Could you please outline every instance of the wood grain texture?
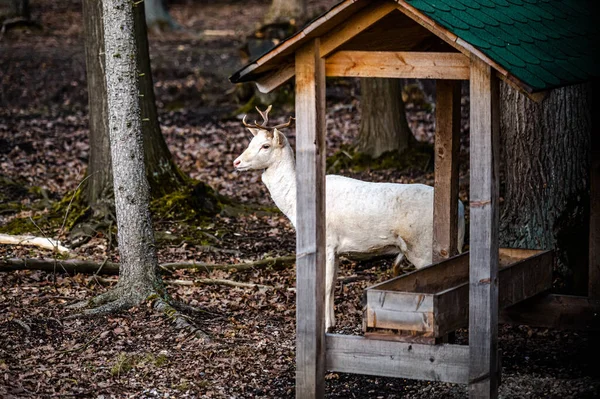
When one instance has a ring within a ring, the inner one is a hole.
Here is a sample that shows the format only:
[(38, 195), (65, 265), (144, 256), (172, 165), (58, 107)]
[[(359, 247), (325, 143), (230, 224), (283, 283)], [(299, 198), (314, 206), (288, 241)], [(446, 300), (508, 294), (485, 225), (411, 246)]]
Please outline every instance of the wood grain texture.
[(600, 331), (600, 300), (579, 296), (575, 296), (551, 294), (542, 294), (505, 309), (500, 314), (500, 322), (510, 324), (565, 330)]
[(458, 253), (457, 243), (458, 239), (458, 218), (459, 164), (458, 160), (459, 152), (461, 112), (461, 90), (460, 81), (450, 80), (436, 80), (436, 123), (434, 151), (435, 160), (434, 222), (432, 254), (434, 262), (454, 256)]
[(324, 62), (319, 56), (319, 40), (315, 39), (296, 52), (296, 110), (297, 138), (296, 144), (297, 164), (297, 303), (297, 330), (296, 353), (297, 362), (296, 381), (296, 398), (322, 398), (324, 393), (325, 359), (325, 323), (324, 310), (325, 288), (325, 83)]
[[(591, 135), (592, 155), (590, 175), (590, 212), (589, 255), (588, 294), (590, 298), (600, 299), (600, 114), (596, 111), (592, 113), (592, 128)], [(600, 105), (600, 80), (595, 80), (592, 84), (592, 97), (593, 109), (597, 110)]]
[(321, 40), (321, 57), (325, 57), (334, 51), (342, 45), (370, 27), (375, 23), (396, 9), (396, 5), (392, 2), (388, 1), (376, 1), (358, 13), (357, 13), (324, 35)]
[(260, 92), (264, 93), (268, 93), (279, 87), (285, 83), (289, 80), (294, 77), (295, 73), (295, 66), (292, 62), (281, 66), (275, 70), (271, 71), (263, 77), (256, 80), (256, 85)]
[[(414, 341), (411, 336), (402, 332), (411, 332), (434, 338), (442, 338), (445, 334), (468, 325), (469, 309), (469, 252), (412, 273), (368, 288), (365, 292), (366, 302), (364, 320), (364, 332), (374, 333), (392, 330), (396, 334), (395, 339), (407, 342)], [(499, 268), (498, 277), (500, 310), (550, 289), (552, 284), (553, 251), (549, 251), (502, 248), (499, 251)]]
[(472, 57), (470, 79), (470, 267), (469, 324), (470, 365), (469, 378), (469, 394), (471, 398), (496, 398), (498, 394), (497, 354), (498, 350), (498, 187), (499, 93), (499, 83), (491, 67), (476, 57)]
[(469, 79), (469, 58), (460, 53), (409, 52), (365, 51), (339, 51), (326, 58), (326, 76), (366, 77), (403, 78), (444, 79), (465, 80)]
[(468, 378), (468, 366), (469, 350), (468, 346), (456, 345), (431, 345), (364, 338), (366, 337), (327, 334), (327, 369), (332, 371), (392, 377), (461, 383), (466, 383)]

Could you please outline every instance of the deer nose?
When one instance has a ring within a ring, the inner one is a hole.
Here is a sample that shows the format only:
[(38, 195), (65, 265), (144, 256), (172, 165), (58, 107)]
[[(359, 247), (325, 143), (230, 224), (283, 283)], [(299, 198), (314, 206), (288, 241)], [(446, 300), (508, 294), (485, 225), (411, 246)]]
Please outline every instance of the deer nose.
[(236, 159), (233, 163), (234, 167), (238, 167), (240, 165), (241, 161), (240, 159)]

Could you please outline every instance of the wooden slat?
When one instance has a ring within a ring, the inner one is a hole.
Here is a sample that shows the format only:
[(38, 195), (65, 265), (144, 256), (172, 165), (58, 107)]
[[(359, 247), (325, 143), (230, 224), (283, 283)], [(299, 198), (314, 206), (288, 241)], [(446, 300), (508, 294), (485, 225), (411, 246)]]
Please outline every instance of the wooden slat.
[(465, 80), (469, 79), (469, 59), (462, 54), (456, 53), (410, 52), (349, 51), (339, 51), (326, 58), (326, 76), (365, 77), (404, 78), (441, 79)]
[(410, 292), (430, 293), (432, 294), (447, 288), (461, 283), (468, 278), (469, 268), (469, 253), (464, 253), (460, 255), (444, 261), (440, 264), (434, 264), (404, 275), (392, 279), (367, 288), (367, 292), (374, 290), (405, 291)]
[(295, 74), (295, 64), (285, 64), (279, 68), (275, 71), (270, 71), (270, 73), (266, 75), (262, 78), (256, 79), (256, 85), (260, 92), (264, 93), (268, 93), (285, 83), (292, 78)]
[(542, 294), (507, 308), (502, 311), (500, 315), (500, 322), (509, 324), (524, 325), (535, 327), (549, 328), (567, 330), (575, 330), (600, 331), (600, 300), (586, 297), (550, 294)]
[(490, 66), (473, 56), (471, 60), (470, 85), (470, 278), (469, 311), (469, 340), (470, 352), (469, 393), (471, 398), (496, 398), (498, 394), (497, 354), (498, 344), (497, 338), (498, 330), (498, 149), (499, 123), (499, 86), (498, 81)]
[(434, 217), (433, 244), (432, 249), (434, 262), (446, 259), (458, 253), (457, 243), (458, 237), (458, 212), (459, 170), (458, 165), (461, 113), (461, 90), (460, 81), (450, 80), (436, 80), (436, 113), (435, 150)]
[[(590, 175), (590, 213), (589, 256), (588, 296), (592, 298), (600, 299), (600, 116), (598, 112), (593, 112), (591, 138), (592, 155)], [(600, 81), (597, 79), (592, 82), (593, 109), (597, 110), (600, 105)]]
[(350, 40), (396, 9), (396, 5), (392, 2), (388, 1), (376, 1), (360, 12), (354, 15), (334, 29), (323, 36), (321, 40), (321, 57), (325, 57)]
[(296, 218), (297, 240), (297, 312), (296, 316), (297, 324), (296, 357), (297, 361), (296, 382), (296, 398), (322, 398), (324, 393), (325, 359), (325, 326), (324, 321), (325, 271), (325, 83), (324, 62), (319, 56), (319, 40), (315, 39), (300, 49), (296, 54), (296, 115), (297, 133), (296, 137), (297, 171), (297, 213)]
[(468, 378), (468, 368), (469, 350), (468, 346), (454, 345), (431, 345), (371, 339), (357, 336), (348, 336), (327, 334), (327, 369), (332, 371), (372, 375), (460, 383), (466, 383)]

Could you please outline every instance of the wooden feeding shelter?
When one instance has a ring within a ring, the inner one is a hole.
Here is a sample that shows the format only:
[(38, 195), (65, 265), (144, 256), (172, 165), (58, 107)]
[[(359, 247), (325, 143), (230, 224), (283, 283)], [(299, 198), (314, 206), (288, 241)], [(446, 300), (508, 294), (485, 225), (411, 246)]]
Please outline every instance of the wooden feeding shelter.
[[(499, 78), (509, 83), (536, 101), (547, 90), (593, 79), (597, 72), (591, 56), (600, 50), (597, 43), (598, 28), (587, 21), (589, 13), (578, 1), (506, 0), (344, 0), (305, 26), (303, 29), (231, 76), (232, 83), (254, 81), (262, 92), (270, 92), (295, 76), (297, 135), (297, 356), (296, 397), (301, 398), (323, 397), (325, 370), (469, 384), (470, 397), (496, 397), (499, 380), (498, 327), (499, 311), (551, 287), (552, 252), (498, 248), (498, 220)], [(435, 79), (437, 83), (433, 265), (366, 290), (365, 337), (327, 334), (324, 327), (325, 237), (325, 76)], [(458, 181), (458, 146), (460, 126), (460, 83), (463, 79), (470, 83), (470, 253), (456, 257)], [(575, 314), (598, 304), (591, 298), (546, 296), (544, 300), (503, 313), (524, 323), (551, 307), (557, 320), (575, 306)], [(592, 172), (592, 212), (590, 242), (590, 295), (600, 295), (599, 159), (597, 149)], [(442, 344), (444, 333), (468, 324), (470, 345)], [(378, 332), (379, 327), (398, 331), (391, 339)], [(597, 317), (590, 314), (588, 322), (597, 324)]]

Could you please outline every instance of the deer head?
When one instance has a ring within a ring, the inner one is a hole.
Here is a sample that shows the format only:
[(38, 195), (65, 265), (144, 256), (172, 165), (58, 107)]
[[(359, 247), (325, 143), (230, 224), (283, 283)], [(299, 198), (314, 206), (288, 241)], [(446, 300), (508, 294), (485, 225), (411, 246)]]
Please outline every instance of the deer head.
[(243, 125), (252, 133), (253, 137), (247, 148), (233, 163), (234, 167), (239, 171), (266, 169), (283, 158), (285, 150), (289, 145), (286, 137), (278, 129), (289, 127), (293, 120), (292, 116), (287, 123), (281, 124), (271, 127), (267, 127), (268, 119), (268, 114), (273, 106), (270, 105), (264, 112), (256, 108), (264, 121), (260, 124), (255, 120), (253, 124), (246, 122), (247, 114), (243, 119)]

